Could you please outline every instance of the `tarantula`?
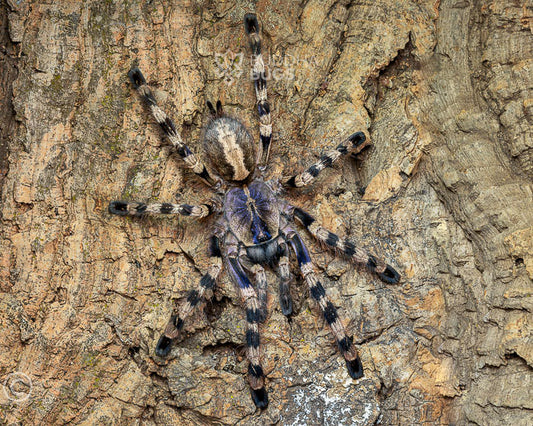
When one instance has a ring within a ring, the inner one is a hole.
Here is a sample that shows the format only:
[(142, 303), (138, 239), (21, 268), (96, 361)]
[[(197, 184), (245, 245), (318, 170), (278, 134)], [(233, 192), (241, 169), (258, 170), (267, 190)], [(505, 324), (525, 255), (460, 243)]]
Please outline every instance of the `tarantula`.
[(368, 144), (363, 132), (354, 133), (302, 173), (292, 177), (280, 185), (278, 180), (265, 181), (260, 177), (268, 160), (272, 135), (270, 108), (267, 98), (265, 71), (261, 50), (258, 21), (253, 13), (244, 16), (244, 24), (253, 55), (253, 72), (260, 126), (259, 131), (261, 143), (256, 145), (253, 138), (243, 124), (235, 118), (225, 115), (220, 100), (215, 106), (207, 102), (211, 118), (204, 131), (203, 144), (209, 167), (205, 166), (182, 140), (173, 122), (160, 108), (141, 71), (134, 66), (128, 74), (132, 84), (142, 97), (156, 120), (187, 166), (212, 188), (215, 194), (212, 200), (200, 205), (161, 203), (149, 204), (127, 201), (114, 201), (109, 204), (109, 212), (116, 215), (175, 214), (198, 217), (217, 216), (210, 241), (210, 266), (196, 289), (189, 291), (186, 299), (171, 318), (155, 348), (156, 355), (162, 357), (169, 354), (172, 342), (178, 337), (185, 320), (204, 298), (207, 290), (211, 290), (224, 266), (238, 289), (246, 310), (246, 344), (249, 363), (248, 375), (252, 399), (257, 407), (263, 408), (268, 405), (264, 371), (261, 365), (259, 324), (265, 320), (267, 313), (267, 281), (264, 267), (277, 265), (279, 274), (279, 300), (282, 313), (287, 316), (292, 313), (292, 302), (289, 290), (291, 275), (289, 265), (289, 251), (294, 251), (300, 271), (312, 297), (316, 301), (333, 333), (346, 363), (350, 376), (355, 379), (363, 377), (363, 367), (351, 337), (346, 332), (336, 308), (327, 297), (326, 292), (318, 277), (307, 249), (298, 233), (292, 227), (294, 222), (299, 222), (318, 240), (353, 261), (365, 265), (384, 282), (397, 283), (401, 277), (394, 268), (373, 256), (351, 242), (342, 240), (335, 234), (321, 227), (311, 215), (279, 198), (280, 188), (301, 188), (313, 182), (320, 172), (348, 153), (358, 154)]

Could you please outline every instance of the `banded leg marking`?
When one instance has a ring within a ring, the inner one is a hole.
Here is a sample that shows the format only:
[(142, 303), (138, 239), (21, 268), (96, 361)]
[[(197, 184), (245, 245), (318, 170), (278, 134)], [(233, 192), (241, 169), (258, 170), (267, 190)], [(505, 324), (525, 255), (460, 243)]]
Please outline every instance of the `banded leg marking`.
[(399, 273), (394, 268), (383, 261), (370, 254), (350, 241), (341, 239), (335, 234), (324, 228), (318, 224), (315, 218), (300, 208), (295, 207), (293, 211), (294, 216), (316, 239), (330, 247), (337, 250), (354, 262), (366, 265), (369, 270), (377, 275), (382, 281), (392, 284), (398, 283), (401, 277)]
[(129, 71), (128, 75), (133, 86), (143, 98), (150, 110), (153, 116), (169, 140), (174, 146), (180, 156), (184, 161), (187, 167), (193, 170), (193, 172), (199, 176), (211, 186), (216, 183), (204, 165), (182, 140), (181, 136), (177, 130), (174, 123), (158, 105), (155, 98), (142, 73), (139, 68), (135, 67)]
[(268, 285), (265, 270), (260, 264), (252, 264), (249, 260), (245, 250), (243, 250), (240, 255), (239, 259), (244, 269), (245, 269), (254, 275), (254, 280), (256, 284), (257, 290), (257, 294), (259, 302), (259, 316), (260, 314), (259, 322), (263, 323), (266, 319), (267, 315), (267, 289)]
[(291, 276), (289, 262), (289, 254), (288, 247), (286, 242), (280, 242), (280, 258), (278, 263), (279, 269), (280, 282), (279, 291), (279, 298), (281, 310), (284, 315), (288, 316), (292, 314), (293, 307), (292, 306), (292, 299), (290, 293), (290, 282), (292, 278)]
[(259, 326), (261, 319), (261, 305), (257, 294), (243, 268), (239, 260), (239, 244), (235, 236), (229, 233), (226, 237), (225, 243), (227, 250), (226, 262), (229, 274), (237, 286), (244, 305), (246, 310), (246, 337), (247, 357), (249, 361), (248, 376), (251, 392), (252, 399), (258, 408), (265, 408), (268, 404), (268, 395), (265, 389), (265, 377), (261, 362)]
[(264, 408), (268, 403), (268, 398), (264, 387), (265, 383), (265, 378), (261, 363), (260, 337), (259, 330), (259, 324), (261, 321), (261, 306), (255, 290), (251, 287), (240, 287), (239, 291), (246, 310), (246, 337), (247, 357), (249, 361), (248, 378), (254, 402), (259, 408)]
[(255, 290), (248, 279), (242, 279), (245, 274), (236, 257), (228, 258), (231, 266), (230, 271), (231, 275), (236, 274), (235, 278), (238, 284), (238, 288), (246, 310), (246, 339), (247, 357), (249, 362), (248, 373), (248, 377), (252, 398), (255, 404), (259, 408), (265, 408), (268, 404), (268, 396), (264, 386), (265, 384), (265, 377), (261, 362), (259, 324), (261, 321), (261, 306)]
[(157, 203), (147, 204), (139, 202), (114, 201), (109, 204), (108, 209), (109, 213), (122, 216), (141, 216), (145, 214), (177, 214), (185, 216), (192, 216), (200, 218), (206, 217), (214, 212), (215, 205), (209, 203), (197, 205), (162, 203)]
[(210, 265), (206, 274), (203, 275), (197, 288), (188, 292), (186, 300), (180, 307), (178, 311), (178, 315), (173, 315), (167, 325), (163, 334), (158, 341), (155, 351), (156, 355), (162, 357), (166, 356), (170, 351), (172, 342), (179, 336), (179, 332), (183, 327), (185, 320), (204, 298), (206, 290), (210, 290), (215, 286), (216, 280), (222, 268), (222, 256), (220, 248), (220, 242), (218, 236), (212, 236), (210, 242)]
[(259, 311), (257, 299), (253, 300), (253, 298), (247, 297), (246, 302), (247, 328), (246, 333), (247, 357), (249, 361), (248, 372), (248, 378), (250, 386), (251, 394), (254, 404), (259, 408), (266, 408), (268, 404), (268, 395), (265, 388), (265, 377), (263, 369), (261, 365), (260, 356), (260, 337), (258, 324), (259, 322)]
[(336, 309), (327, 296), (325, 290), (314, 271), (314, 267), (306, 247), (297, 233), (291, 229), (287, 227), (284, 231), (297, 257), (300, 270), (303, 277), (310, 290), (310, 294), (320, 307), (324, 317), (335, 337), (339, 348), (342, 354), (345, 359), (348, 371), (351, 377), (355, 379), (359, 378), (363, 376), (363, 367), (357, 351), (352, 342), (352, 338), (346, 334), (342, 321)]
[(359, 152), (368, 145), (366, 138), (363, 132), (358, 132), (353, 134), (335, 148), (335, 150), (332, 150), (321, 156), (318, 162), (314, 164), (301, 174), (295, 175), (285, 182), (285, 185), (289, 187), (302, 187), (307, 185), (314, 181), (317, 176), (327, 167), (329, 167), (336, 161), (343, 156), (351, 152), (355, 154)]
[(265, 166), (268, 162), (272, 135), (272, 126), (270, 112), (270, 106), (267, 99), (267, 87), (265, 69), (264, 63), (261, 51), (261, 42), (259, 34), (259, 25), (255, 14), (247, 14), (244, 18), (244, 22), (245, 30), (249, 38), (251, 48), (253, 56), (252, 70), (257, 102), (260, 125), (260, 136), (262, 152), (261, 160), (261, 164)]

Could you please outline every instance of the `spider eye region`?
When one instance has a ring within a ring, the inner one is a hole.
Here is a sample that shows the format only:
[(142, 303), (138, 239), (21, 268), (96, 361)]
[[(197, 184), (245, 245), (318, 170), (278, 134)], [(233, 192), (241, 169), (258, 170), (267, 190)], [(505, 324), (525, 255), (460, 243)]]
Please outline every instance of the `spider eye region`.
[(262, 181), (256, 180), (247, 187), (239, 188), (235, 188), (229, 191), (226, 197), (224, 210), (231, 229), (235, 236), (247, 246), (251, 246), (265, 243), (278, 235), (279, 225), (279, 210), (271, 190), (262, 182)]

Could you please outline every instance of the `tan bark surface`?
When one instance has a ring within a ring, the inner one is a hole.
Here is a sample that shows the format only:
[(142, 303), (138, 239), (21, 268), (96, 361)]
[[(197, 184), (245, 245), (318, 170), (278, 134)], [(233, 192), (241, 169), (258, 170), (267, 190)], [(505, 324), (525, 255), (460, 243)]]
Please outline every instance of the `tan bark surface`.
[[(211, 1), (9, 1), (2, 5), (0, 67), (0, 174), (1, 196), (0, 277), (0, 415), (1, 424), (308, 424), (405, 425), (432, 424), (529, 425), (533, 423), (532, 345), (533, 215), (533, 4), (528, 0), (412, 0), (215, 2)], [(309, 210), (328, 228), (350, 238), (390, 261), (403, 275), (399, 286), (385, 285), (374, 276), (332, 255), (303, 233), (333, 301), (341, 310), (361, 352), (366, 377), (351, 381), (329, 331), (299, 278), (292, 285), (296, 314), (287, 322), (277, 304), (277, 278), (270, 272), (269, 317), (262, 330), (270, 407), (258, 413), (249, 396), (244, 349), (244, 314), (232, 285), (224, 274), (212, 301), (188, 322), (185, 336), (165, 362), (154, 357), (154, 346), (177, 301), (197, 283), (208, 263), (206, 239), (210, 222), (183, 218), (124, 219), (107, 213), (107, 202), (117, 199), (195, 203), (209, 198), (209, 192), (182, 164), (154, 124), (126, 77), (131, 65), (137, 62), (192, 148), (199, 153), (201, 129), (206, 117), (205, 101), (221, 99), (229, 113), (241, 118), (258, 138), (254, 90), (248, 75), (250, 55), (242, 24), (243, 14), (255, 10), (262, 26), (274, 130), (270, 176), (290, 175), (306, 166), (335, 142), (356, 130), (366, 131), (373, 145), (358, 161), (348, 160), (329, 171), (311, 188), (286, 194), (293, 203)]]

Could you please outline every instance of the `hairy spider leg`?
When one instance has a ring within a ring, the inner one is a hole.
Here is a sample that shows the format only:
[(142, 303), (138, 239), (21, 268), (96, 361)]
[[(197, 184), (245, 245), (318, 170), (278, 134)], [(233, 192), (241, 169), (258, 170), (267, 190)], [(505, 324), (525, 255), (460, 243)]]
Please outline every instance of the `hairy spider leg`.
[(261, 51), (261, 42), (259, 34), (259, 25), (255, 14), (246, 14), (244, 18), (244, 27), (249, 39), (253, 57), (252, 60), (252, 77), (254, 81), (257, 103), (260, 125), (260, 137), (262, 150), (262, 154), (260, 164), (266, 166), (268, 162), (272, 133), (272, 125), (270, 111), (270, 106), (267, 99), (267, 88), (265, 68), (263, 58)]
[(300, 237), (296, 232), (287, 225), (283, 230), (284, 235), (289, 242), (296, 256), (301, 273), (310, 291), (310, 293), (321, 309), (324, 317), (331, 329), (337, 341), (338, 346), (346, 362), (347, 369), (349, 374), (353, 379), (357, 379), (363, 376), (363, 367), (357, 351), (352, 341), (352, 338), (346, 334), (343, 324), (336, 308), (328, 298), (325, 290), (314, 271), (314, 267), (307, 249)]
[(293, 217), (306, 228), (315, 238), (329, 247), (337, 250), (350, 260), (357, 263), (364, 264), (370, 271), (374, 273), (383, 281), (387, 283), (394, 284), (398, 283), (401, 277), (399, 273), (391, 266), (383, 261), (368, 253), (364, 249), (357, 247), (354, 243), (347, 240), (343, 240), (335, 234), (319, 225), (315, 219), (310, 214), (299, 208), (293, 207)]
[(248, 257), (244, 248), (239, 249), (239, 260), (243, 268), (254, 275), (254, 280), (256, 284), (258, 300), (260, 305), (259, 314), (260, 315), (259, 322), (262, 323), (266, 320), (267, 314), (267, 288), (268, 286), (267, 279), (264, 267), (257, 263), (254, 264)]
[(132, 201), (111, 201), (108, 207), (109, 213), (121, 216), (141, 216), (145, 214), (161, 214), (165, 215), (170, 214), (177, 214), (185, 216), (190, 216), (202, 218), (214, 213), (215, 209), (215, 205), (211, 203), (207, 203), (198, 205), (163, 203), (154, 203), (148, 204)]
[(292, 309), (293, 311), (292, 300), (290, 293), (290, 283), (292, 279), (289, 263), (289, 250), (285, 241), (281, 241), (279, 245), (279, 250), (280, 256), (278, 264), (280, 280), (279, 291), (279, 300), (282, 313), (286, 316), (292, 315)]
[(314, 181), (319, 174), (327, 167), (329, 167), (336, 161), (343, 156), (349, 153), (356, 154), (363, 150), (367, 146), (369, 145), (363, 132), (356, 132), (350, 136), (336, 147), (334, 150), (329, 151), (320, 157), (319, 161), (315, 163), (303, 172), (303, 173), (295, 175), (285, 182), (285, 186), (290, 187), (302, 187), (307, 185)]
[(189, 148), (183, 141), (173, 122), (167, 115), (158, 105), (155, 98), (142, 73), (139, 68), (135, 67), (129, 71), (128, 75), (133, 86), (143, 98), (146, 104), (149, 108), (153, 116), (169, 140), (174, 146), (188, 168), (189, 168), (209, 185), (213, 185), (217, 182), (209, 173), (205, 166)]
[(257, 294), (252, 285), (248, 277), (240, 264), (238, 252), (238, 241), (230, 232), (226, 237), (226, 248), (227, 254), (226, 261), (228, 272), (235, 283), (245, 306), (246, 312), (246, 337), (247, 357), (249, 361), (248, 376), (251, 391), (251, 395), (255, 405), (259, 408), (265, 408), (268, 404), (268, 395), (265, 388), (265, 377), (261, 362), (259, 325), (261, 317), (261, 307)]
[(172, 343), (179, 335), (180, 330), (183, 329), (184, 321), (206, 296), (206, 291), (214, 288), (218, 276), (222, 269), (222, 257), (219, 238), (214, 234), (210, 240), (209, 253), (210, 251), (210, 265), (207, 272), (203, 275), (197, 288), (189, 291), (185, 301), (179, 308), (178, 315), (173, 315), (167, 325), (164, 332), (157, 343), (155, 351), (156, 355), (163, 357), (167, 355), (170, 351)]

